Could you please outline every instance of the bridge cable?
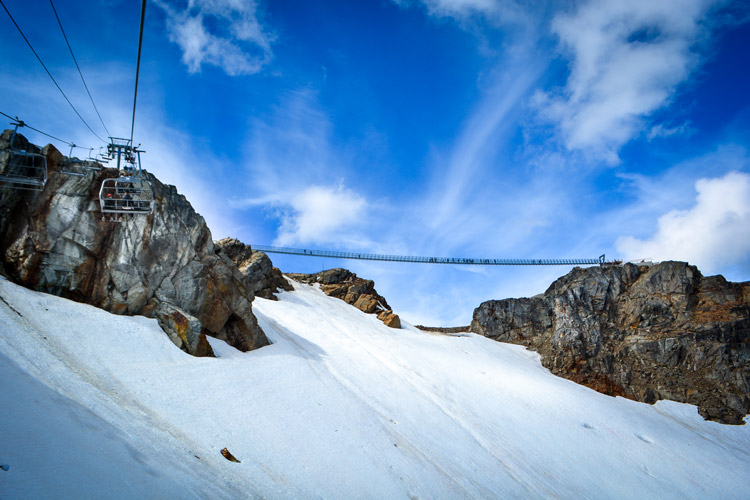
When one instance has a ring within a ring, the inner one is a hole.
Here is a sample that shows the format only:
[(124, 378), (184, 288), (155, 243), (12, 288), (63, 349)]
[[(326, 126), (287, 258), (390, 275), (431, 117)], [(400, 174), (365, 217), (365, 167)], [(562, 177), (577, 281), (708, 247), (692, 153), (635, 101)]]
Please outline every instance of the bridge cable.
[(111, 135), (102, 118), (86, 83), (76, 59), (74, 53), (64, 30), (62, 24), (52, 0), (50, 0), (50, 4), (52, 8), (63, 36), (68, 47), (74, 62), (82, 81), (87, 93), (99, 119), (103, 127), (106, 132), (108, 137)]
[(605, 255), (595, 258), (544, 259), (498, 259), (476, 258), (430, 257), (374, 254), (320, 250), (303, 249), (257, 245), (250, 245), (251, 249), (261, 252), (318, 257), (364, 260), (432, 264), (446, 264), (496, 266), (542, 266), (597, 265), (607, 264)]
[(102, 139), (88, 124), (74, 106), (52, 75), (23, 32), (7, 8), (2, 0), (0, 0), (0, 4), (3, 8), (25, 41), (57, 88), (79, 118), (90, 131), (101, 141), (106, 144), (107, 142)]

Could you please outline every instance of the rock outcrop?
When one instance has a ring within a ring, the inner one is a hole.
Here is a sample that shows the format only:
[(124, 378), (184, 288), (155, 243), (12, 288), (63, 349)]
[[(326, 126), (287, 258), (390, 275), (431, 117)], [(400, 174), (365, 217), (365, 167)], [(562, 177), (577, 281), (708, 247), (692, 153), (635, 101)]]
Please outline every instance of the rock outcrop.
[(232, 238), (225, 238), (214, 243), (218, 253), (225, 255), (233, 261), (243, 275), (245, 286), (256, 296), (277, 301), (275, 294), (279, 290), (292, 291), (293, 287), (284, 277), (279, 269), (274, 267), (270, 259), (265, 253), (252, 250), (250, 246)]
[[(6, 186), (0, 187), (0, 260), (4, 274), (14, 281), (27, 287), (87, 303), (118, 314), (154, 316), (176, 344), (191, 354), (211, 355), (205, 334), (225, 340), (244, 352), (269, 343), (252, 312), (253, 293), (246, 288), (244, 277), (228, 257), (216, 252), (210, 232), (203, 219), (173, 186), (163, 184), (150, 174), (146, 173), (153, 186), (155, 209), (151, 215), (125, 215), (118, 221), (103, 220), (98, 201), (98, 191), (103, 179), (118, 176), (117, 170), (105, 168), (78, 178), (60, 173), (60, 167), (67, 159), (49, 144), (43, 150), (48, 159), (49, 179), (43, 191), (25, 191)], [(7, 146), (11, 131), (5, 131), (0, 138), (0, 147)], [(21, 135), (19, 144), (28, 144)]]
[(377, 314), (379, 319), (388, 326), (397, 329), (401, 328), (400, 318), (393, 313), (385, 298), (378, 294), (374, 287), (374, 281), (360, 278), (355, 274), (343, 268), (336, 268), (313, 274), (287, 274), (288, 277), (296, 281), (309, 284), (320, 283), (321, 290), (328, 295), (338, 298), (368, 314)]
[(433, 332), (440, 333), (448, 335), (454, 335), (464, 333), (470, 331), (470, 326), (454, 327), (433, 327), (421, 325), (414, 325), (417, 329), (428, 332)]
[(499, 341), (525, 345), (541, 353), (542, 364), (555, 373), (610, 395), (620, 395), (648, 403), (666, 399), (697, 405), (704, 418), (739, 425), (750, 411), (750, 283), (729, 283), (722, 276), (703, 277), (696, 267), (680, 262), (663, 262), (652, 266), (624, 265), (575, 269), (552, 284), (543, 295), (530, 298), (487, 301), (474, 311), (471, 331)]

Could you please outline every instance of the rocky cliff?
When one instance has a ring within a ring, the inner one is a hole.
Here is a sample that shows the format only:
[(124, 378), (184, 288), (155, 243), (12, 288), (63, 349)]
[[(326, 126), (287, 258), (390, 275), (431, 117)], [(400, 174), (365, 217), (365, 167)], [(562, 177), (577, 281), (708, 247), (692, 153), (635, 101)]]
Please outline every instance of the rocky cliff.
[(360, 278), (355, 274), (345, 269), (336, 268), (313, 274), (287, 274), (290, 278), (303, 283), (312, 284), (319, 283), (322, 291), (326, 294), (340, 299), (368, 314), (377, 314), (378, 318), (391, 328), (401, 329), (400, 317), (392, 311), (385, 298), (378, 294), (374, 287), (374, 281)]
[[(246, 287), (244, 277), (230, 258), (217, 252), (204, 220), (174, 186), (165, 185), (148, 173), (156, 199), (154, 214), (125, 216), (119, 221), (103, 220), (98, 201), (98, 191), (103, 179), (118, 176), (116, 169), (102, 169), (78, 178), (61, 173), (60, 167), (69, 160), (49, 144), (42, 151), (48, 158), (49, 178), (43, 192), (25, 191), (0, 185), (0, 261), (4, 274), (14, 281), (27, 287), (84, 302), (118, 314), (143, 315), (156, 318), (175, 344), (194, 355), (211, 355), (205, 334), (225, 340), (244, 351), (260, 347), (268, 343), (252, 311), (253, 292)], [(6, 130), (0, 137), (0, 147), (7, 147), (11, 132)], [(23, 137), (18, 136), (16, 147), (34, 148)]]
[(474, 312), (471, 330), (496, 340), (525, 345), (541, 353), (543, 365), (555, 373), (610, 395), (620, 395), (648, 403), (666, 399), (697, 405), (704, 418), (738, 425), (750, 410), (750, 283), (730, 283), (720, 276), (705, 277), (693, 266), (680, 262), (664, 262), (651, 266), (624, 265), (575, 269), (552, 284), (544, 294), (531, 298), (496, 300), (483, 303)]
[(270, 259), (265, 253), (253, 250), (250, 246), (232, 238), (225, 238), (215, 243), (217, 252), (226, 256), (233, 261), (242, 274), (244, 283), (248, 290), (260, 297), (272, 300), (277, 300), (275, 294), (280, 290), (292, 291), (293, 287), (283, 276), (280, 270), (274, 267)]

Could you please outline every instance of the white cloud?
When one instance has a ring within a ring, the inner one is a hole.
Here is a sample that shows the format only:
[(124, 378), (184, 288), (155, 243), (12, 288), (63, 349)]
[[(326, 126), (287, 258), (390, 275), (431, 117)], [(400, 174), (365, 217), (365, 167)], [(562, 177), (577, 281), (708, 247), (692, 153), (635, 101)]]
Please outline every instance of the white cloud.
[(618, 162), (617, 150), (642, 129), (646, 116), (669, 103), (677, 85), (687, 77), (696, 62), (696, 54), (690, 49), (698, 38), (701, 20), (712, 0), (606, 0), (586, 2), (573, 12), (558, 14), (552, 21), (552, 32), (558, 36), (563, 53), (570, 56), (570, 76), (561, 92), (537, 93), (535, 101), (544, 117), (557, 123), (564, 143), (568, 149), (585, 151), (614, 164)]
[(430, 13), (434, 15), (453, 16), (465, 16), (473, 13), (492, 14), (499, 10), (501, 4), (495, 0), (422, 0)]
[(203, 63), (218, 66), (231, 76), (256, 73), (272, 59), (271, 41), (273, 37), (265, 32), (257, 17), (257, 2), (250, 0), (189, 0), (185, 8), (173, 7), (169, 0), (157, 0), (157, 5), (163, 8), (167, 15), (167, 29), (170, 41), (178, 44), (182, 51), (182, 59), (191, 73), (199, 72)]
[(713, 273), (725, 268), (736, 266), (750, 270), (750, 173), (730, 172), (721, 178), (701, 179), (694, 184), (698, 194), (694, 206), (686, 210), (673, 210), (659, 217), (657, 231), (651, 238), (640, 239), (630, 236), (618, 238), (616, 246), (626, 260), (644, 258), (659, 260), (684, 260), (696, 265), (706, 273)]
[[(507, 26), (514, 24), (527, 25), (530, 21), (530, 12), (525, 4), (513, 0), (417, 0), (424, 5), (430, 15), (436, 17), (450, 17), (460, 22), (479, 17), (494, 24), (501, 24)], [(408, 6), (413, 4), (413, 0), (391, 0), (401, 6)]]
[(315, 183), (333, 184), (339, 179), (346, 178), (344, 155), (331, 143), (333, 134), (330, 117), (322, 111), (317, 98), (317, 93), (309, 89), (284, 92), (279, 103), (269, 115), (253, 117), (250, 122), (251, 135), (246, 146), (247, 172), (246, 200), (240, 202), (251, 206), (262, 200), (286, 201), (290, 198), (289, 193), (297, 193), (306, 187)]
[(290, 202), (290, 208), (282, 217), (282, 223), (275, 243), (282, 246), (297, 244), (313, 244), (328, 243), (334, 241), (346, 244), (351, 238), (350, 230), (355, 229), (363, 221), (368, 204), (363, 197), (340, 184), (334, 187), (328, 186), (311, 186), (298, 193)]
[(671, 127), (664, 124), (657, 124), (650, 129), (647, 135), (648, 140), (652, 140), (656, 138), (664, 138), (676, 135), (692, 135), (695, 131), (689, 122), (685, 122), (681, 124)]
[[(368, 201), (368, 196), (360, 193), (371, 186), (359, 178), (362, 166), (355, 162), (347, 145), (333, 142), (333, 125), (328, 114), (319, 107), (316, 92), (306, 88), (300, 90), (285, 92), (279, 104), (267, 115), (253, 117), (250, 122), (252, 128), (243, 150), (244, 172), (236, 180), (230, 206), (243, 211), (248, 218), (259, 217), (273, 219), (276, 230), (275, 245), (315, 245), (319, 247), (358, 248), (372, 249), (373, 243), (366, 235), (376, 232), (372, 225), (382, 224), (382, 212), (389, 210), (387, 204), (376, 198), (374, 202)], [(264, 234), (254, 241), (268, 241), (272, 234)], [(347, 186), (347, 179), (352, 179), (356, 186)]]

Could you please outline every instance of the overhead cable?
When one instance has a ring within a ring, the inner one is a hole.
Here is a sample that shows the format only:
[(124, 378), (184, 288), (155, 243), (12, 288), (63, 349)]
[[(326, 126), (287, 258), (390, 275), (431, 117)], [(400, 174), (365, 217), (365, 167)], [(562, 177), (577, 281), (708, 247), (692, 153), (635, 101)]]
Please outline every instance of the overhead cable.
[(61, 88), (48, 69), (27, 38), (7, 8), (2, 0), (0, 0), (0, 4), (3, 8), (25, 41), (57, 88), (79, 118), (91, 132), (95, 136), (104, 143), (107, 143), (91, 128), (78, 111)]
[(17, 123), (21, 126), (28, 128), (36, 132), (51, 138), (55, 140), (65, 144), (69, 146), (78, 148), (85, 149), (75, 145), (74, 143), (70, 142), (64, 140), (32, 127), (25, 122), (21, 120), (17, 117), (13, 117), (1, 111), (0, 110), (0, 114), (12, 120)]
[(99, 119), (104, 129), (107, 134), (107, 136), (111, 136), (102, 118), (86, 83), (76, 59), (71, 46), (64, 30), (62, 24), (52, 0), (50, 0), (50, 4), (52, 8), (63, 36), (68, 47), (74, 62), (82, 81), (87, 93)]
[(145, 16), (146, 0), (142, 0), (142, 5), (140, 21), (139, 37), (137, 59), (135, 82), (134, 98), (130, 140), (131, 146), (133, 143), (134, 127), (136, 107), (138, 86), (140, 64)]

